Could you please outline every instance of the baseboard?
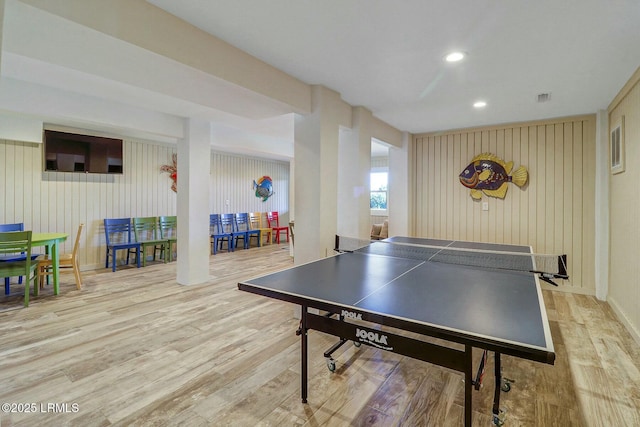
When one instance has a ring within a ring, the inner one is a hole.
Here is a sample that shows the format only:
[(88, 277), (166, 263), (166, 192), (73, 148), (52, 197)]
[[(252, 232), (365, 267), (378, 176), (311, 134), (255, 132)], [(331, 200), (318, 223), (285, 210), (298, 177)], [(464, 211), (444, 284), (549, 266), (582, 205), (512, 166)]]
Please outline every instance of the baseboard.
[(578, 294), (582, 295), (595, 296), (595, 290), (570, 286), (571, 285), (563, 285), (563, 280), (556, 279), (560, 286), (556, 287), (546, 283), (540, 281), (542, 290), (547, 290), (568, 293)]
[(628, 318), (623, 311), (618, 303), (612, 298), (608, 298), (607, 302), (611, 307), (616, 315), (618, 319), (625, 327), (631, 335), (638, 345), (640, 345), (640, 333), (638, 330)]

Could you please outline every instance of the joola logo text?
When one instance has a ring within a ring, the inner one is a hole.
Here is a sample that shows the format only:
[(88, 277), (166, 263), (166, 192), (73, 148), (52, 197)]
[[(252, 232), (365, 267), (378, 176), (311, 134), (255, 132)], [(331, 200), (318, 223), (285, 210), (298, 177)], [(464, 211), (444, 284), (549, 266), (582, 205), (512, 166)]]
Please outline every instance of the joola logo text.
[(388, 350), (392, 350), (392, 347), (389, 347), (387, 340), (387, 335), (382, 334), (377, 332), (356, 328), (356, 336), (359, 341), (367, 343), (376, 347)]
[(346, 310), (342, 310), (342, 313), (341, 313), (344, 318), (356, 319), (357, 320), (362, 320), (362, 314), (360, 313), (353, 312)]

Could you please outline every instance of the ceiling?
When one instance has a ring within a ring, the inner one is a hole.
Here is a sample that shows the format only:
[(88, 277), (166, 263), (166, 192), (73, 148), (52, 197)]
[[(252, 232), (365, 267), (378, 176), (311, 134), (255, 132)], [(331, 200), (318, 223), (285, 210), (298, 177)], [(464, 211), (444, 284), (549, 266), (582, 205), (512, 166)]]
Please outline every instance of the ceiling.
[[(640, 0), (405, 0), (396, 3), (389, 0), (180, 0), (145, 0), (148, 4), (157, 6), (306, 83), (322, 85), (341, 94), (345, 103), (369, 109), (376, 117), (403, 132), (418, 133), (593, 113), (606, 108), (640, 64)], [(182, 117), (194, 117), (211, 121), (213, 149), (288, 160), (293, 157), (294, 115), (276, 101), (154, 53), (16, 0), (6, 0), (0, 66), (0, 111), (39, 116), (44, 120), (64, 125), (121, 132), (161, 141), (176, 142), (182, 130)], [(451, 65), (442, 59), (452, 49), (467, 52), (465, 60)], [(471, 105), (479, 99), (488, 102), (484, 109), (474, 109)], [(538, 103), (540, 93), (550, 94), (550, 101)]]
[[(367, 107), (378, 118), (402, 131), (416, 133), (591, 113), (605, 109), (640, 64), (640, 2), (636, 0), (404, 0), (400, 2), (385, 0), (234, 0), (222, 1), (200, 0), (146, 0), (306, 83), (323, 85), (338, 92), (348, 104)], [(467, 52), (466, 60), (455, 64), (444, 63), (443, 57), (453, 49)], [(481, 110), (471, 107), (476, 100), (486, 100), (487, 106)], [(538, 94), (550, 93), (550, 101), (538, 103)]]

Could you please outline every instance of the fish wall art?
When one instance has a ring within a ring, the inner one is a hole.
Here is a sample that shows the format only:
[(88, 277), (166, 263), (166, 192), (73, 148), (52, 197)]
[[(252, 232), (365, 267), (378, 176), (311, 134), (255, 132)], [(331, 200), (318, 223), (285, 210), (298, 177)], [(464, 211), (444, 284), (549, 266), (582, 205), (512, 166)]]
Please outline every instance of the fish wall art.
[(169, 173), (172, 181), (171, 190), (177, 193), (177, 156), (174, 152), (172, 155), (172, 165), (163, 165), (160, 167), (160, 171)]
[(504, 199), (508, 189), (508, 185), (510, 182), (522, 188), (527, 183), (528, 177), (528, 173), (525, 167), (521, 166), (511, 174), (514, 165), (512, 161), (506, 163), (501, 159), (490, 153), (483, 153), (474, 157), (471, 162), (459, 176), (460, 182), (466, 187), (470, 189), (470, 196), (475, 200), (480, 200), (483, 193), (488, 196)]
[(255, 196), (261, 198), (263, 202), (265, 201), (274, 194), (273, 190), (273, 186), (272, 179), (268, 176), (264, 176), (253, 182), (253, 188), (255, 191)]

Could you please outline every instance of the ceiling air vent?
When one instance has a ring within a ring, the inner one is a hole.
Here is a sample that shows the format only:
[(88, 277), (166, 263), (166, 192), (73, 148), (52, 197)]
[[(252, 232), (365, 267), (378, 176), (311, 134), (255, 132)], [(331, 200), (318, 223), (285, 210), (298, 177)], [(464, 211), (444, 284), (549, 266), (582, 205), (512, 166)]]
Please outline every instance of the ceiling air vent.
[(537, 95), (537, 101), (538, 103), (542, 103), (550, 101), (551, 97), (551, 93), (541, 93)]

